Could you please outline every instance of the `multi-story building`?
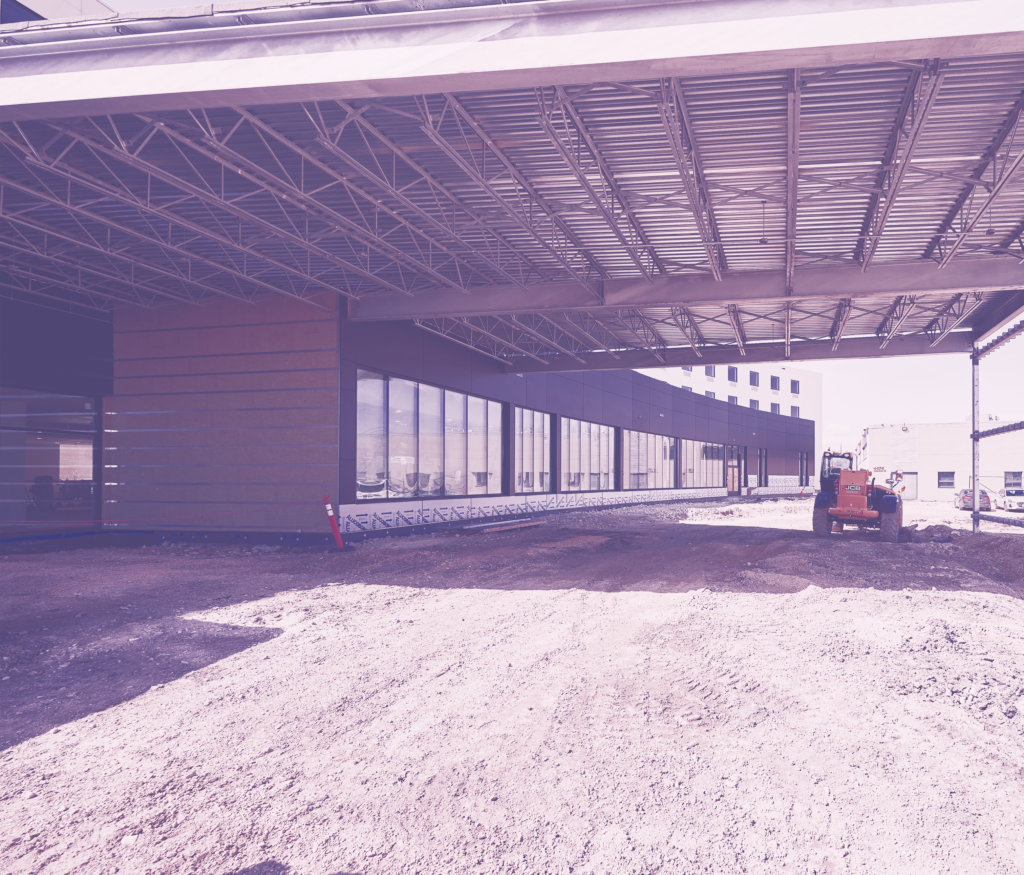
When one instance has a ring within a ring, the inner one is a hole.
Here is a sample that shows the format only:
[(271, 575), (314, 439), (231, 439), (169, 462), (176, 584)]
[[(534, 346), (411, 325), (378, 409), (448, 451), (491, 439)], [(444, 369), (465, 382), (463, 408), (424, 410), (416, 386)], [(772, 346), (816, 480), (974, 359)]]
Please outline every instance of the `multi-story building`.
[(796, 368), (788, 364), (757, 364), (753, 365), (715, 365), (641, 370), (647, 375), (684, 389), (735, 405), (813, 421), (815, 437), (814, 457), (811, 464), (812, 474), (816, 469), (822, 453), (822, 375), (818, 372)]
[[(951, 501), (958, 490), (971, 487), (972, 458), (971, 427), (969, 422), (924, 424), (881, 424), (865, 428), (855, 451), (855, 465), (872, 471), (881, 483), (897, 471), (901, 473), (905, 500)], [(1024, 469), (1024, 430), (986, 438), (981, 441), (979, 484), (994, 497), (1003, 488), (1020, 488)], [(983, 428), (999, 427), (997, 419), (987, 417)]]

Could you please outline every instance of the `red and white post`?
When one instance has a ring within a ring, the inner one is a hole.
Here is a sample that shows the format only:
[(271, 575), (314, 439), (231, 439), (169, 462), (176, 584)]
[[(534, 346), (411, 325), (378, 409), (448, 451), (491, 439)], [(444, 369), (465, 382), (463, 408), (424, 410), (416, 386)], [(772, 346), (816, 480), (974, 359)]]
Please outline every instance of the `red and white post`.
[(336, 543), (339, 549), (344, 549), (344, 545), (334, 511), (333, 507), (327, 495), (324, 495), (324, 501)]

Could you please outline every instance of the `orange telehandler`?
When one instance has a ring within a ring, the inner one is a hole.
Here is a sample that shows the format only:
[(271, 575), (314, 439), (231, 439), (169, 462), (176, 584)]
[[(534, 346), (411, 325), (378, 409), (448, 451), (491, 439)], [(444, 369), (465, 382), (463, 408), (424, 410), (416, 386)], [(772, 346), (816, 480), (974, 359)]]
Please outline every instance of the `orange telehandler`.
[(815, 535), (826, 538), (834, 531), (841, 532), (846, 525), (855, 525), (861, 528), (879, 529), (882, 542), (897, 543), (902, 522), (902, 496), (891, 489), (875, 484), (870, 471), (855, 470), (852, 453), (834, 453), (830, 450), (823, 453), (820, 477), (820, 490), (815, 499), (812, 528)]

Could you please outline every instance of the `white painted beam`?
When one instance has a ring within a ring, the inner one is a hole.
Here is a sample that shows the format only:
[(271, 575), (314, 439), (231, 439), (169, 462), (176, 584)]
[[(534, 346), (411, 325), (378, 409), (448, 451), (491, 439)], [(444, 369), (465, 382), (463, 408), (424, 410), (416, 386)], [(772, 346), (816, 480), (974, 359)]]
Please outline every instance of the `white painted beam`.
[(538, 284), (522, 288), (509, 285), (470, 289), (468, 294), (447, 289), (430, 290), (412, 297), (385, 292), (349, 302), (349, 317), (359, 321), (487, 315), (582, 310), (596, 312), (628, 308), (739, 304), (754, 301), (836, 300), (847, 298), (1024, 290), (1024, 267), (1010, 259), (958, 259), (941, 271), (932, 260), (901, 264), (877, 264), (864, 273), (859, 266), (800, 268), (794, 274), (792, 294), (786, 295), (786, 271), (757, 271), (728, 273), (718, 283), (709, 275), (660, 276), (650, 283), (642, 279), (609, 279), (590, 290), (574, 282)]
[[(157, 21), (119, 17), (103, 27), (80, 22), (67, 28), (94, 27), (89, 38), (0, 47), (0, 120), (214, 106), (506, 88), (880, 62), (911, 58), (1001, 54), (1024, 51), (1024, 4), (1003, 0), (738, 0), (621, 0), (550, 0), (546, 2), (309, 20), (300, 6), (289, 20), (258, 24), (235, 23), (222, 12), (218, 27), (203, 27), (195, 8)], [(28, 44), (44, 22), (5, 27), (0, 34)], [(190, 27), (173, 27), (174, 19), (190, 17)]]

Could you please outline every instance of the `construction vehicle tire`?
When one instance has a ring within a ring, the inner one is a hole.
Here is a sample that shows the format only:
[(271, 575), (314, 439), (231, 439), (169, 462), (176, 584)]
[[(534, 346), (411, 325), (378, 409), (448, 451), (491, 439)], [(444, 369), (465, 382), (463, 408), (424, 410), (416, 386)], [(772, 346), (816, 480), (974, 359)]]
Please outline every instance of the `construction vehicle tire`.
[(831, 534), (832, 521), (827, 512), (827, 508), (816, 508), (813, 510), (812, 523), (812, 530), (815, 535), (819, 537), (827, 537)]
[(881, 534), (881, 541), (887, 543), (897, 543), (899, 538), (901, 516), (901, 512), (897, 510), (896, 512), (887, 513), (883, 513), (880, 526)]

